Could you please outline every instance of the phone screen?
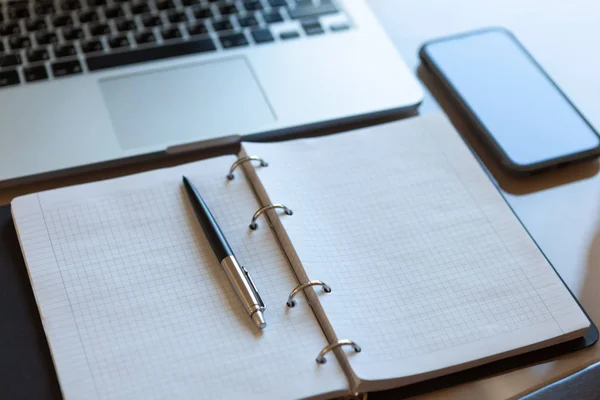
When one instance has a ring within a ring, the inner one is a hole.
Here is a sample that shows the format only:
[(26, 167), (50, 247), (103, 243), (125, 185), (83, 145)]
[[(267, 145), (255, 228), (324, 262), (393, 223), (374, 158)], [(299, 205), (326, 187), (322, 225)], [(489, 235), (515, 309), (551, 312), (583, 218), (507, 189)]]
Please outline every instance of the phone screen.
[(532, 165), (592, 150), (600, 145), (600, 137), (537, 64), (509, 33), (500, 28), (431, 42), (423, 48), (429, 61), (479, 122), (508, 159), (518, 166)]

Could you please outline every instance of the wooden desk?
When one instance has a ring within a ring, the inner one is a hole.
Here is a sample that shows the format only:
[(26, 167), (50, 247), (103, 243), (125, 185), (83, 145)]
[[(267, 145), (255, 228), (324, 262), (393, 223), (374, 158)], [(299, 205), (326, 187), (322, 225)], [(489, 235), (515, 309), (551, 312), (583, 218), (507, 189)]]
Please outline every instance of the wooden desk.
[[(394, 0), (370, 0), (371, 5), (392, 39), (411, 67), (416, 70), (418, 65), (417, 51), (421, 43), (430, 38), (490, 25), (503, 25), (512, 30), (595, 126), (600, 128), (600, 109), (596, 104), (600, 94), (600, 79), (596, 78), (600, 65), (600, 53), (596, 42), (600, 34), (600, 3), (593, 0), (549, 0), (543, 1), (521, 0), (507, 0), (500, 2), (469, 0), (446, 1), (435, 0), (402, 1)], [(501, 186), (512, 207), (595, 321), (600, 321), (600, 176), (596, 162), (571, 167), (542, 176), (525, 180), (515, 180), (501, 174), (489, 163), (485, 153), (477, 151)], [(422, 398), (435, 398), (442, 397), (490, 399), (513, 397), (529, 392), (576, 371), (600, 359), (600, 347), (595, 346), (589, 349), (562, 357), (552, 362), (432, 393)], [(108, 178), (174, 164), (172, 160), (132, 166), (14, 188), (0, 190), (0, 204), (6, 204), (17, 195), (61, 186)], [(441, 109), (440, 105), (454, 118), (453, 111), (441, 97), (438, 102), (428, 93), (421, 109), (421, 114)], [(478, 151), (479, 147), (472, 139), (468, 130), (457, 117), (453, 119), (457, 127)], [(427, 82), (427, 75), (420, 73), (421, 77)]]

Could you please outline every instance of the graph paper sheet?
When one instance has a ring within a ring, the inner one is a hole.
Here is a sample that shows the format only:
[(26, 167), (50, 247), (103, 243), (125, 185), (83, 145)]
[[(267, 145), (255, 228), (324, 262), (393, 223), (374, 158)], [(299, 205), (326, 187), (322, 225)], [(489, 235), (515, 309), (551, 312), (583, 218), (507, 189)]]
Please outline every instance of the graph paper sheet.
[(581, 336), (589, 326), (588, 320), (445, 117), (435, 115), (333, 136), (274, 144), (244, 144), (246, 152), (266, 158), (270, 166), (256, 171), (271, 201), (284, 203), (295, 212), (292, 216), (283, 215), (279, 217), (310, 279), (321, 279), (332, 287), (332, 293), (318, 296), (336, 336), (356, 341), (362, 348), (361, 354), (345, 350), (361, 390), (383, 389), (461, 369), (507, 355)]
[[(303, 303), (291, 310), (285, 306), (287, 295), (297, 284), (288, 264), (270, 230), (248, 231), (250, 218), (259, 206), (243, 174), (230, 182), (224, 178), (235, 157), (229, 156), (163, 170), (21, 197), (13, 201), (13, 213), (32, 284), (65, 399), (231, 399), (296, 398), (348, 390), (348, 381), (333, 357), (324, 369), (313, 360), (327, 341), (309, 307)], [(183, 173), (192, 180), (206, 200), (238, 258), (251, 273), (267, 306), (265, 316), (269, 325), (261, 335), (241, 306), (194, 216), (181, 183)]]

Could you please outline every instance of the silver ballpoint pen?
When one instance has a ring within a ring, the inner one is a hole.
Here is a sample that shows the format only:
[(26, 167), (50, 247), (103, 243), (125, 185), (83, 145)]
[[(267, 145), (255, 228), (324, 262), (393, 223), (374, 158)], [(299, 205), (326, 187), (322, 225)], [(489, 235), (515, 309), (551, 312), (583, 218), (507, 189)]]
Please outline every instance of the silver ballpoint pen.
[(234, 254), (212, 214), (196, 188), (186, 177), (183, 177), (183, 183), (197, 218), (201, 225), (212, 248), (234, 289), (241, 301), (245, 309), (257, 327), (261, 329), (266, 328), (266, 322), (263, 313), (265, 306), (251, 277), (247, 270), (239, 264)]

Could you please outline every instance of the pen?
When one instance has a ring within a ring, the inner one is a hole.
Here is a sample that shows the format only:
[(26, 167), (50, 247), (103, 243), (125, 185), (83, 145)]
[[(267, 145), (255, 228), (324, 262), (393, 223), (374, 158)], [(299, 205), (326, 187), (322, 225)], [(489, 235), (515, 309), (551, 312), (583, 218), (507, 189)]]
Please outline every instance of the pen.
[(197, 218), (200, 223), (213, 250), (243, 305), (246, 311), (258, 328), (262, 329), (266, 327), (266, 323), (263, 313), (265, 306), (259, 294), (257, 289), (248, 272), (244, 267), (239, 264), (225, 237), (203, 199), (194, 185), (184, 176), (183, 183)]

